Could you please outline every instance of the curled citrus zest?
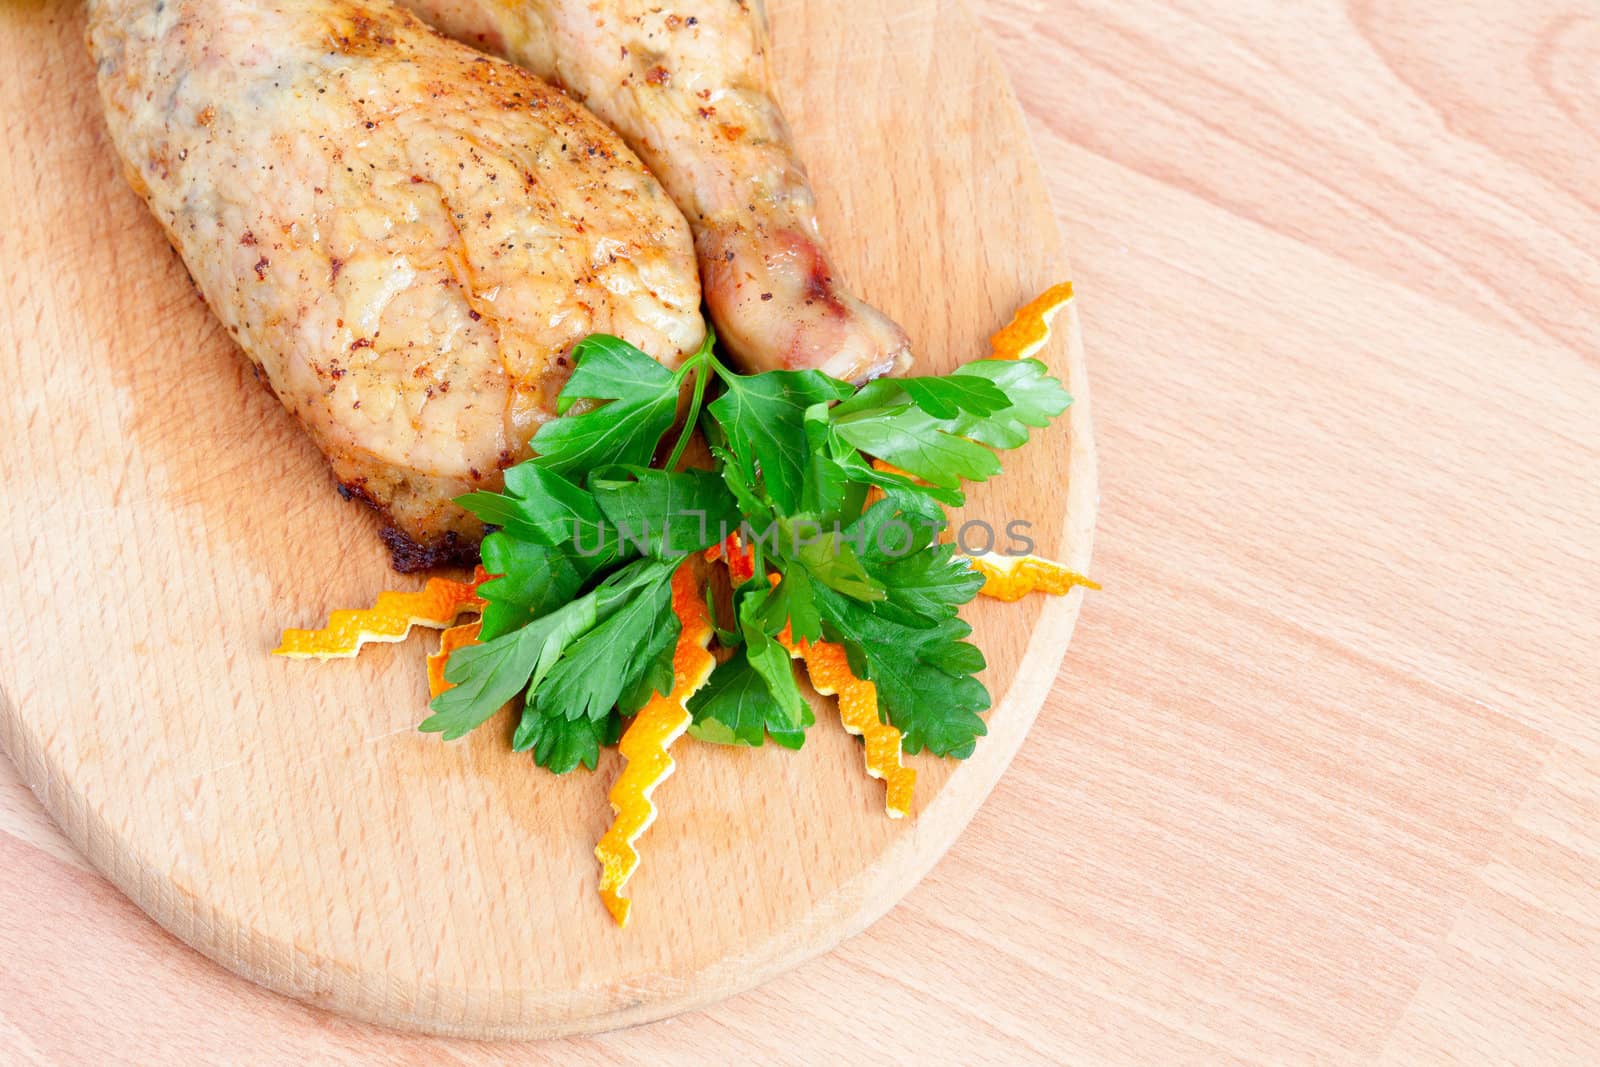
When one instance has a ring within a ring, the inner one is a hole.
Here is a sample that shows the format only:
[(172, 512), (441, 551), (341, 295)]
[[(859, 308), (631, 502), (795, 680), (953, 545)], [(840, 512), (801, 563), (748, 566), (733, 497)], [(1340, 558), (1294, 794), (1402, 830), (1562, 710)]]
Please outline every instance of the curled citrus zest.
[(984, 576), (985, 582), (979, 591), (980, 595), (1008, 602), (1015, 602), (1035, 591), (1053, 595), (1063, 595), (1078, 586), (1096, 590), (1102, 588), (1098, 583), (1057, 563), (1034, 556), (1008, 556), (989, 553), (979, 556), (966, 557), (974, 570)]
[(442, 632), (439, 651), (428, 656), (427, 665), (430, 699), (452, 688), (454, 684), (445, 679), (445, 669), (450, 655), (459, 648), (478, 643), (482, 624), (481, 619), (468, 623), (450, 627)]
[(330, 615), (327, 626), (319, 630), (286, 629), (274, 654), (291, 658), (346, 658), (355, 656), (363, 645), (370, 642), (396, 642), (405, 638), (414, 625), (438, 629), (450, 626), (461, 613), (482, 611), (483, 603), (476, 595), (477, 587), (489, 578), (480, 565), (470, 580), (464, 582), (432, 577), (421, 591), (409, 592), (384, 591), (380, 593), (373, 607), (365, 610), (338, 610)]
[(726, 560), (732, 582), (735, 586), (742, 585), (754, 576), (754, 555), (743, 544), (738, 531), (729, 534), (725, 540), (707, 549), (704, 556), (707, 561)]
[(687, 700), (707, 682), (717, 662), (706, 648), (713, 634), (700, 585), (690, 563), (684, 563), (672, 577), (672, 606), (681, 626), (673, 658), (674, 681), (670, 694), (654, 693), (622, 735), (618, 748), (627, 763), (608, 794), (616, 817), (594, 850), (601, 865), (600, 896), (618, 926), (626, 926), (632, 902), (620, 892), (641, 862), (633, 844), (654, 821), (657, 811), (650, 797), (657, 786), (674, 772), (675, 764), (667, 749), (689, 727), (692, 717), (686, 706)]
[(1054, 317), (1073, 298), (1072, 282), (1064, 282), (1051, 287), (1020, 309), (1009, 323), (991, 337), (992, 359), (1003, 360), (1032, 358), (1048, 342)]
[(886, 781), (885, 809), (890, 818), (900, 818), (909, 814), (916, 776), (915, 770), (901, 764), (901, 731), (880, 720), (875, 683), (857, 677), (851, 670), (843, 646), (828, 642), (794, 642), (790, 630), (786, 627), (777, 639), (789, 651), (792, 658), (803, 660), (813, 688), (824, 696), (836, 696), (842, 723), (849, 733), (864, 737), (866, 770), (871, 777)]

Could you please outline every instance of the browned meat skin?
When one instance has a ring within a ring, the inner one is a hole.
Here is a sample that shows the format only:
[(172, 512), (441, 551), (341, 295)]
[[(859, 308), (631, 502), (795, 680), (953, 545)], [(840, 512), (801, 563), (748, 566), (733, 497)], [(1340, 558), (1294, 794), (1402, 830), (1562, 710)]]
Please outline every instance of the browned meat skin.
[(569, 346), (593, 331), (619, 334), (670, 365), (699, 344), (704, 330), (691, 233), (677, 207), (615, 134), (569, 98), (516, 67), (442, 37), (385, 0), (91, 0), (89, 34), (110, 130), (131, 181), (163, 225), (208, 302), (282, 402), (323, 450), (344, 492), (384, 512), (397, 567), (415, 567), (470, 556), (483, 530), (450, 499), (473, 488), (499, 486), (501, 469), (521, 459), (566, 377)]
[(910, 365), (909, 341), (897, 324), (844, 291), (830, 265), (817, 227), (813, 197), (777, 101), (767, 59), (767, 25), (761, 0), (448, 0), (401, 0), (453, 36), (509, 57), (570, 92), (616, 129), (665, 184), (694, 227), (706, 300), (720, 336), (747, 370), (814, 367), (856, 382)]

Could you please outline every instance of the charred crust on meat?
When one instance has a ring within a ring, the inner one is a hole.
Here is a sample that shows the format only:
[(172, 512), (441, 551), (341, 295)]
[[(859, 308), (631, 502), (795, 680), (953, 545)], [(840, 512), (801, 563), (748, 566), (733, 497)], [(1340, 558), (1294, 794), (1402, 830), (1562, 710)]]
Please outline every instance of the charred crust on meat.
[(379, 532), (380, 539), (390, 551), (392, 568), (399, 573), (408, 573), (448, 566), (474, 566), (479, 560), (478, 542), (455, 531), (448, 531), (430, 542), (420, 542), (394, 526), (388, 509), (376, 501), (367, 489), (367, 480), (362, 476), (346, 482), (336, 483), (337, 491), (344, 500), (361, 502), (376, 511), (384, 523)]
[(391, 526), (386, 526), (378, 533), (391, 555), (391, 567), (399, 573), (406, 574), (448, 566), (469, 567), (479, 563), (479, 545), (451, 530), (436, 541), (428, 544), (419, 543), (403, 532)]
[(344, 500), (355, 500), (365, 504), (375, 510), (386, 514), (386, 510), (366, 489), (367, 481), (366, 477), (358, 477), (346, 482), (337, 482), (336, 487), (337, 491)]

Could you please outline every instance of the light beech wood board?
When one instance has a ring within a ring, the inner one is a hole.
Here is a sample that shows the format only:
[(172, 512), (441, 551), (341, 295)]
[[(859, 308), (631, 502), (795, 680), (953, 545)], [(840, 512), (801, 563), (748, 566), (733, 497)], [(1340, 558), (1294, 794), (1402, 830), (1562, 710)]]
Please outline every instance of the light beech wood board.
[(1089, 597), (1066, 663), (1026, 744), (968, 829), (924, 881), (881, 921), (829, 954), (711, 1009), (624, 1032), (536, 1045), (417, 1041), (311, 1010), (242, 982), (169, 937), (85, 865), (15, 778), (0, 793), (0, 1042), (19, 1062), (442, 1063), (919, 1063), (1591, 1065), (1600, 1061), (1600, 543), (1600, 304), (1600, 27), (1592, 4), (1561, 0), (1198, 3), (1180, 0), (988, 0), (979, 11), (1023, 103), (1071, 254), (1094, 372), (1095, 427), (1105, 486), (1093, 568), (1108, 588)]
[[(426, 705), (425, 636), (326, 666), (268, 658), (282, 625), (317, 625), (331, 608), (366, 605), (381, 588), (421, 586), (389, 572), (370, 515), (336, 496), (320, 455), (252, 377), (119, 174), (105, 139), (75, 3), (47, 3), (5, 13), (0, 32), (17, 64), (5, 74), (5, 376), (13, 383), (0, 424), (9, 444), (0, 603), (27, 605), (29, 623), (0, 648), (0, 734), (26, 782), (89, 861), (168, 930), (229, 969), (279, 992), (362, 1019), (439, 1034), (522, 1039), (638, 1023), (718, 1000), (829, 948), (885, 912), (953, 842), (1009, 762), (1057, 674), (1080, 596), (970, 608), (994, 700), (989, 735), (965, 763), (922, 757), (912, 818), (895, 823), (829, 703), (801, 753), (678, 743), (676, 775), (656, 793), (661, 814), (642, 842), (632, 924), (620, 931), (599, 904), (593, 846), (612, 816), (605, 794), (621, 763), (609, 752), (595, 772), (555, 778), (509, 748), (509, 715), (453, 745), (415, 731)], [(927, 373), (987, 355), (986, 338), (1019, 304), (1066, 275), (1045, 187), (1007, 80), (966, 12), (958, 6), (805, 0), (775, 10), (781, 70), (846, 277), (909, 329)], [(1087, 570), (1096, 496), (1082, 358), (1072, 313), (1044, 357), (1079, 397), (1068, 418), (1033, 441), (1010, 475), (975, 491), (958, 520), (1028, 521), (1039, 553)]]

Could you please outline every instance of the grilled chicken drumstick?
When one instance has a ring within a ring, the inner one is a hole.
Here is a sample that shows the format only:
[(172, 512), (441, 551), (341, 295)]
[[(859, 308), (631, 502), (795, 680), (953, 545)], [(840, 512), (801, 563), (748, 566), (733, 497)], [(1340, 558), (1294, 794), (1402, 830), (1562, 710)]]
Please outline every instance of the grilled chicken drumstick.
[(694, 228), (706, 300), (721, 339), (748, 370), (815, 367), (856, 382), (910, 365), (909, 341), (898, 325), (842, 289), (825, 254), (816, 222), (813, 196), (778, 104), (768, 66), (766, 18), (761, 0), (699, 0), (691, 5), (665, 0), (402, 0), (450, 35), (513, 59), (568, 91), (617, 130), (665, 185)]
[(702, 341), (703, 327), (691, 234), (678, 208), (617, 136), (580, 106), (521, 69), (438, 35), (385, 0), (90, 0), (89, 35), (110, 130), (131, 181), (164, 227), (208, 302), (282, 402), (323, 450), (341, 487), (384, 513), (397, 569), (414, 569), (473, 557), (482, 527), (450, 500), (473, 488), (499, 486), (501, 469), (527, 456), (527, 441), (553, 410), (571, 344), (594, 331), (619, 335), (671, 366)]

